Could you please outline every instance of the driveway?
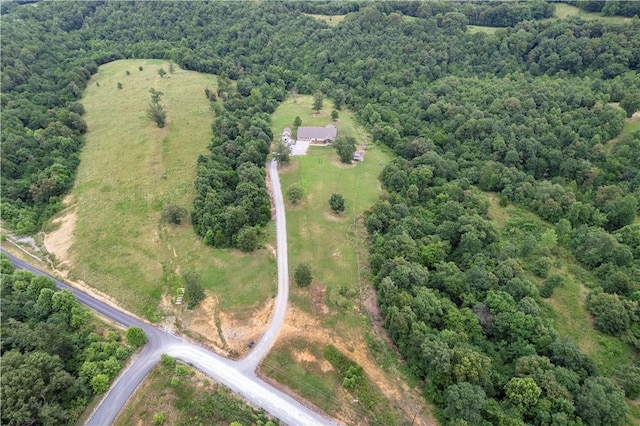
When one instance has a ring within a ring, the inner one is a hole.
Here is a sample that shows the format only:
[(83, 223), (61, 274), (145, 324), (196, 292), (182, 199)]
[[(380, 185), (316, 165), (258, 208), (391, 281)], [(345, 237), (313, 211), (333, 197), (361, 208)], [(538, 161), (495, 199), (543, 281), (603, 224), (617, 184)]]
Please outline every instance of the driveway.
[(310, 144), (309, 141), (296, 141), (295, 145), (291, 145), (291, 154), (292, 156), (301, 155), (306, 155)]

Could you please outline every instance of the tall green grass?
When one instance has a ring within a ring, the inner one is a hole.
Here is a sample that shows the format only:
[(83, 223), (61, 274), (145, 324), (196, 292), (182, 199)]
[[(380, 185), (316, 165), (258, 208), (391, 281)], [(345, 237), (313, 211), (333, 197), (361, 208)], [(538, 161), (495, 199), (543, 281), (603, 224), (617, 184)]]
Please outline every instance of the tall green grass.
[[(104, 65), (91, 80), (82, 101), (86, 110), (85, 119), (89, 128), (72, 197), (77, 206), (78, 221), (72, 250), (72, 277), (80, 279), (112, 296), (127, 308), (152, 320), (158, 320), (163, 313), (157, 308), (163, 294), (175, 294), (176, 288), (182, 285), (179, 276), (188, 270), (201, 275), (203, 287), (218, 294), (222, 309), (246, 311), (256, 304), (263, 302), (275, 292), (276, 268), (270, 250), (264, 249), (249, 255), (227, 250), (215, 250), (203, 245), (193, 231), (188, 219), (180, 226), (161, 223), (161, 212), (169, 204), (179, 204), (190, 210), (194, 194), (194, 184), (197, 156), (207, 153), (214, 115), (204, 92), (205, 88), (217, 89), (216, 76), (182, 70), (174, 64), (175, 72), (162, 78), (157, 73), (160, 67), (169, 72), (169, 62), (157, 60), (123, 60)], [(160, 129), (147, 116), (146, 110), (150, 99), (150, 87), (163, 93), (160, 103), (166, 106), (168, 117), (166, 128)], [(267, 230), (267, 241), (272, 241), (273, 231)]]

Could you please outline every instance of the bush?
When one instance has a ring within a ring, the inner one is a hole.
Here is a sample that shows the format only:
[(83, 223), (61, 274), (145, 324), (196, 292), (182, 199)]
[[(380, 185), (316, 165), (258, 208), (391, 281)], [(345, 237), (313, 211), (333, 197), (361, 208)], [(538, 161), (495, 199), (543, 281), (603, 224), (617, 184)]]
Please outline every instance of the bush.
[(537, 276), (541, 278), (546, 278), (550, 269), (552, 265), (551, 258), (544, 256), (539, 258), (532, 264), (531, 269), (533, 273)]
[(554, 289), (563, 285), (564, 283), (564, 277), (560, 275), (554, 274), (548, 278), (544, 281), (542, 289), (540, 291), (540, 296), (544, 298), (550, 298), (553, 294)]
[(294, 274), (294, 278), (297, 285), (301, 287), (306, 287), (310, 285), (313, 279), (312, 273), (309, 265), (305, 263), (300, 263), (297, 267)]
[(343, 196), (341, 194), (333, 193), (330, 198), (329, 202), (331, 209), (334, 213), (339, 213), (344, 211), (345, 209), (345, 204)]
[(162, 412), (157, 412), (159, 413), (155, 413), (153, 417), (153, 424), (158, 426), (164, 424), (166, 420), (166, 417), (164, 413)]
[(139, 327), (129, 327), (126, 332), (125, 337), (127, 344), (135, 348), (138, 348), (146, 344), (148, 340), (146, 335), (143, 329)]
[(254, 227), (244, 227), (239, 231), (236, 242), (236, 246), (241, 250), (245, 252), (250, 252), (258, 248), (259, 244), (259, 239), (258, 230)]
[(301, 185), (296, 183), (292, 185), (288, 188), (286, 193), (289, 200), (291, 204), (297, 204), (302, 198), (304, 194), (303, 189)]
[(184, 297), (186, 301), (188, 309), (193, 309), (205, 298), (205, 294), (203, 289), (200, 283), (200, 276), (192, 272), (188, 272), (183, 275), (185, 282), (185, 293)]
[(187, 217), (188, 213), (187, 209), (184, 206), (173, 204), (167, 206), (164, 210), (162, 214), (162, 218), (165, 222), (173, 224), (181, 224), (183, 219)]

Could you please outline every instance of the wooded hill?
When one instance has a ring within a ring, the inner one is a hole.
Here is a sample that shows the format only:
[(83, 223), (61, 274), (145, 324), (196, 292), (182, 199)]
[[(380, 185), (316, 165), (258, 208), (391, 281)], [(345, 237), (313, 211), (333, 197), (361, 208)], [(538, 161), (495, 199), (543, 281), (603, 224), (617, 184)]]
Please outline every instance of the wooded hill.
[[(600, 376), (593, 361), (560, 335), (541, 312), (540, 291), (553, 294), (554, 281), (536, 287), (534, 276), (544, 279), (544, 268), (556, 250), (566, 250), (596, 277), (586, 304), (598, 331), (618, 336), (638, 354), (640, 347), (640, 226), (636, 220), (640, 195), (640, 132), (619, 136), (627, 118), (640, 108), (640, 19), (621, 24), (592, 21), (550, 19), (555, 5), (542, 2), (504, 3), (427, 3), (409, 2), (351, 3), (287, 2), (239, 3), (67, 2), (30, 5), (2, 3), (2, 185), (3, 219), (19, 232), (33, 232), (60, 207), (60, 198), (72, 184), (85, 129), (79, 97), (98, 65), (117, 59), (143, 57), (172, 60), (184, 68), (221, 75), (221, 102), (213, 128), (211, 154), (198, 159), (197, 195), (192, 213), (195, 229), (210, 245), (252, 248), (269, 216), (263, 176), (270, 141), (269, 116), (290, 90), (342, 98), (378, 142), (391, 146), (399, 157), (380, 176), (388, 195), (373, 207), (366, 220), (371, 237), (372, 267), (386, 326), (431, 400), (442, 406), (442, 417), (451, 423), (618, 424), (625, 416), (624, 394), (637, 398), (640, 369), (637, 364), (620, 365), (616, 381)], [(543, 233), (519, 244), (502, 240), (488, 214), (481, 190), (499, 193), (503, 200), (531, 210), (548, 222), (547, 244), (540, 245)], [(338, 26), (330, 27), (304, 13), (349, 14)], [(468, 24), (505, 26), (491, 34), (467, 32)], [(534, 253), (540, 261), (535, 270), (522, 259)], [(606, 2), (602, 11), (618, 3), (626, 12), (625, 2)]]

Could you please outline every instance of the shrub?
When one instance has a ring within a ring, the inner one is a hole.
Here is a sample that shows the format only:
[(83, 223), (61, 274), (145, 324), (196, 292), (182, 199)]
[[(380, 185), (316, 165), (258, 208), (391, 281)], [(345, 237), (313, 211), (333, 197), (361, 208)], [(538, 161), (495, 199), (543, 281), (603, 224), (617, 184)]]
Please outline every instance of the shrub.
[(187, 209), (183, 206), (175, 204), (172, 204), (167, 206), (164, 210), (162, 214), (162, 218), (165, 222), (173, 224), (181, 224), (183, 220), (187, 217), (188, 213)]
[(291, 185), (287, 190), (287, 196), (291, 204), (297, 204), (302, 198), (304, 194), (303, 189), (301, 185), (296, 183), (296, 184)]
[(148, 340), (146, 335), (143, 329), (139, 327), (129, 327), (126, 332), (125, 337), (127, 344), (135, 348), (138, 348), (146, 344)]
[(334, 213), (339, 213), (344, 211), (345, 209), (345, 205), (344, 198), (341, 194), (333, 193), (330, 198), (329, 202), (331, 209)]
[(298, 286), (302, 287), (306, 287), (310, 285), (313, 279), (312, 273), (309, 265), (305, 263), (300, 263), (297, 267), (294, 274), (294, 278)]

